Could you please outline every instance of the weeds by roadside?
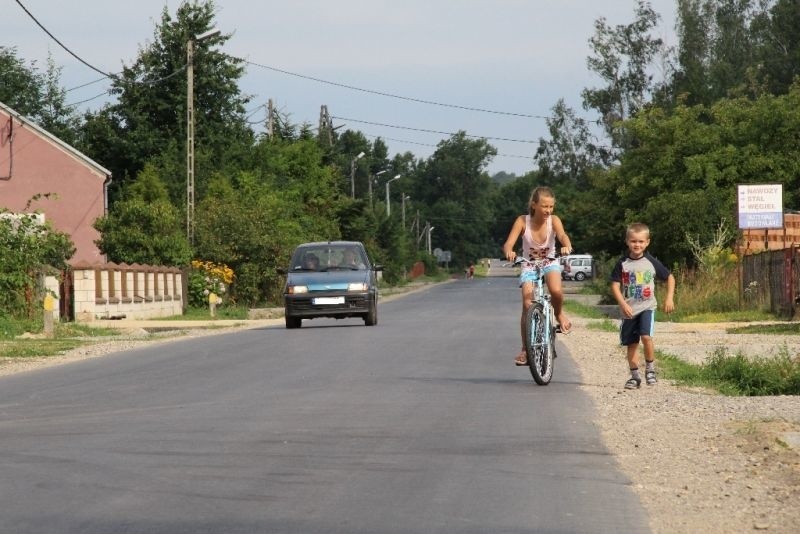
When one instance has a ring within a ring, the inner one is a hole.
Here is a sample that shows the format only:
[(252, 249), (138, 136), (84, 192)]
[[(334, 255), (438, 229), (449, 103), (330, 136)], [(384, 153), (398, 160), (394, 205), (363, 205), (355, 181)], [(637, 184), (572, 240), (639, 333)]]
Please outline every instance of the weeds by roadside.
[(704, 364), (699, 365), (691, 364), (671, 355), (658, 352), (658, 360), (665, 377), (676, 381), (680, 385), (707, 387), (714, 389), (725, 395), (740, 396), (800, 395), (800, 358), (790, 356), (785, 348), (776, 356), (767, 358), (763, 357), (750, 358), (740, 353), (732, 354), (724, 348), (717, 348)]
[(222, 306), (216, 308), (214, 317), (211, 317), (209, 309), (205, 307), (189, 307), (183, 315), (159, 318), (153, 320), (176, 321), (199, 320), (246, 320), (248, 317), (248, 308), (240, 306)]
[(765, 334), (788, 335), (800, 335), (800, 323), (777, 323), (773, 324), (768, 324), (750, 325), (726, 329), (727, 333), (736, 334)]
[[(119, 334), (115, 329), (91, 327), (74, 323), (63, 323), (56, 325), (54, 338), (44, 338), (40, 333), (22, 337), (25, 332), (34, 332), (41, 331), (41, 327), (36, 331), (36, 324), (18, 323), (6, 320), (0, 320), (0, 358), (29, 358), (46, 357), (60, 354), (86, 344), (105, 338), (112, 337)], [(30, 325), (35, 328), (27, 329)]]
[(585, 318), (594, 319), (608, 319), (607, 315), (601, 311), (595, 306), (568, 299), (565, 299), (563, 305), (564, 309), (568, 312)]
[[(785, 347), (777, 356), (765, 357), (747, 357), (741, 353), (733, 354), (720, 346), (702, 365), (695, 365), (661, 351), (657, 351), (659, 366), (665, 378), (671, 379), (681, 385), (710, 388), (726, 395), (735, 396), (800, 395), (800, 356), (791, 356)], [(618, 325), (595, 307), (567, 300), (564, 307), (572, 314), (592, 319), (602, 319), (589, 324), (587, 328), (600, 331), (613, 332), (618, 331)], [(727, 330), (729, 333), (752, 334), (800, 335), (800, 324), (788, 323), (776, 323), (778, 324), (745, 326)], [(731, 314), (726, 314), (724, 319), (717, 320), (732, 321)]]

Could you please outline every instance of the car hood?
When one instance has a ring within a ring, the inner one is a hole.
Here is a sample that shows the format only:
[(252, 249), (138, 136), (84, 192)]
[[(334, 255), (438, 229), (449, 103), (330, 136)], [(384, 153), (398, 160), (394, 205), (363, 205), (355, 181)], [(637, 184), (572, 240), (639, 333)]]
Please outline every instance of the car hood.
[(347, 289), (348, 285), (352, 283), (370, 283), (370, 271), (364, 270), (331, 270), (320, 272), (290, 272), (287, 277), (287, 285), (306, 285), (310, 291), (338, 290)]

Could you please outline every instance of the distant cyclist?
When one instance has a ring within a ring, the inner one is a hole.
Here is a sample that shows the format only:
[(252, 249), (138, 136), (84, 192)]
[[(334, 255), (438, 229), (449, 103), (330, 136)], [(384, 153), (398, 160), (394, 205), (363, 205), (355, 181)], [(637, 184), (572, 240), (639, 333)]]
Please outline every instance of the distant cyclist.
[[(555, 206), (555, 195), (549, 187), (537, 187), (532, 191), (529, 202), (529, 214), (517, 216), (503, 248), (504, 257), (511, 262), (516, 258), (515, 248), (518, 240), (522, 236), (523, 256), (530, 260), (543, 260), (545, 264), (544, 271), (545, 280), (557, 320), (563, 333), (568, 334), (573, 326), (562, 310), (563, 298), (561, 278), (561, 267), (556, 257), (556, 239), (560, 244), (560, 253), (566, 255), (572, 251), (571, 241), (565, 231), (561, 219), (553, 214)], [(520, 323), (522, 343), (522, 348), (515, 361), (516, 365), (527, 365), (524, 337), (524, 321), (527, 310), (531, 304), (533, 289), (533, 270), (523, 267), (520, 279), (522, 302), (522, 310)]]

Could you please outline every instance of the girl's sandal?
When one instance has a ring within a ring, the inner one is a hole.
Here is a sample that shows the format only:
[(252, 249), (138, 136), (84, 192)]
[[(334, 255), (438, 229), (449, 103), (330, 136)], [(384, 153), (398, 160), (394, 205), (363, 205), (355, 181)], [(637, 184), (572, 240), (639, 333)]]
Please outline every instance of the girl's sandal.
[(515, 360), (515, 365), (518, 366), (526, 366), (528, 365), (527, 360), (527, 356), (525, 351), (521, 351), (518, 355)]

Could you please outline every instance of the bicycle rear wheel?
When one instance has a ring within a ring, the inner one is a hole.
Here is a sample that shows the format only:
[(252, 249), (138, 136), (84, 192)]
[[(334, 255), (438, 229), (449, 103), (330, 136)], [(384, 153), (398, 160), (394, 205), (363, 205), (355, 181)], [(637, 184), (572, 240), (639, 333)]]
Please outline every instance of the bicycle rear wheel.
[(547, 385), (551, 380), (553, 371), (554, 337), (547, 331), (548, 327), (544, 306), (537, 302), (531, 305), (526, 314), (525, 329), (525, 345), (527, 361), (532, 375), (536, 383), (540, 385)]

